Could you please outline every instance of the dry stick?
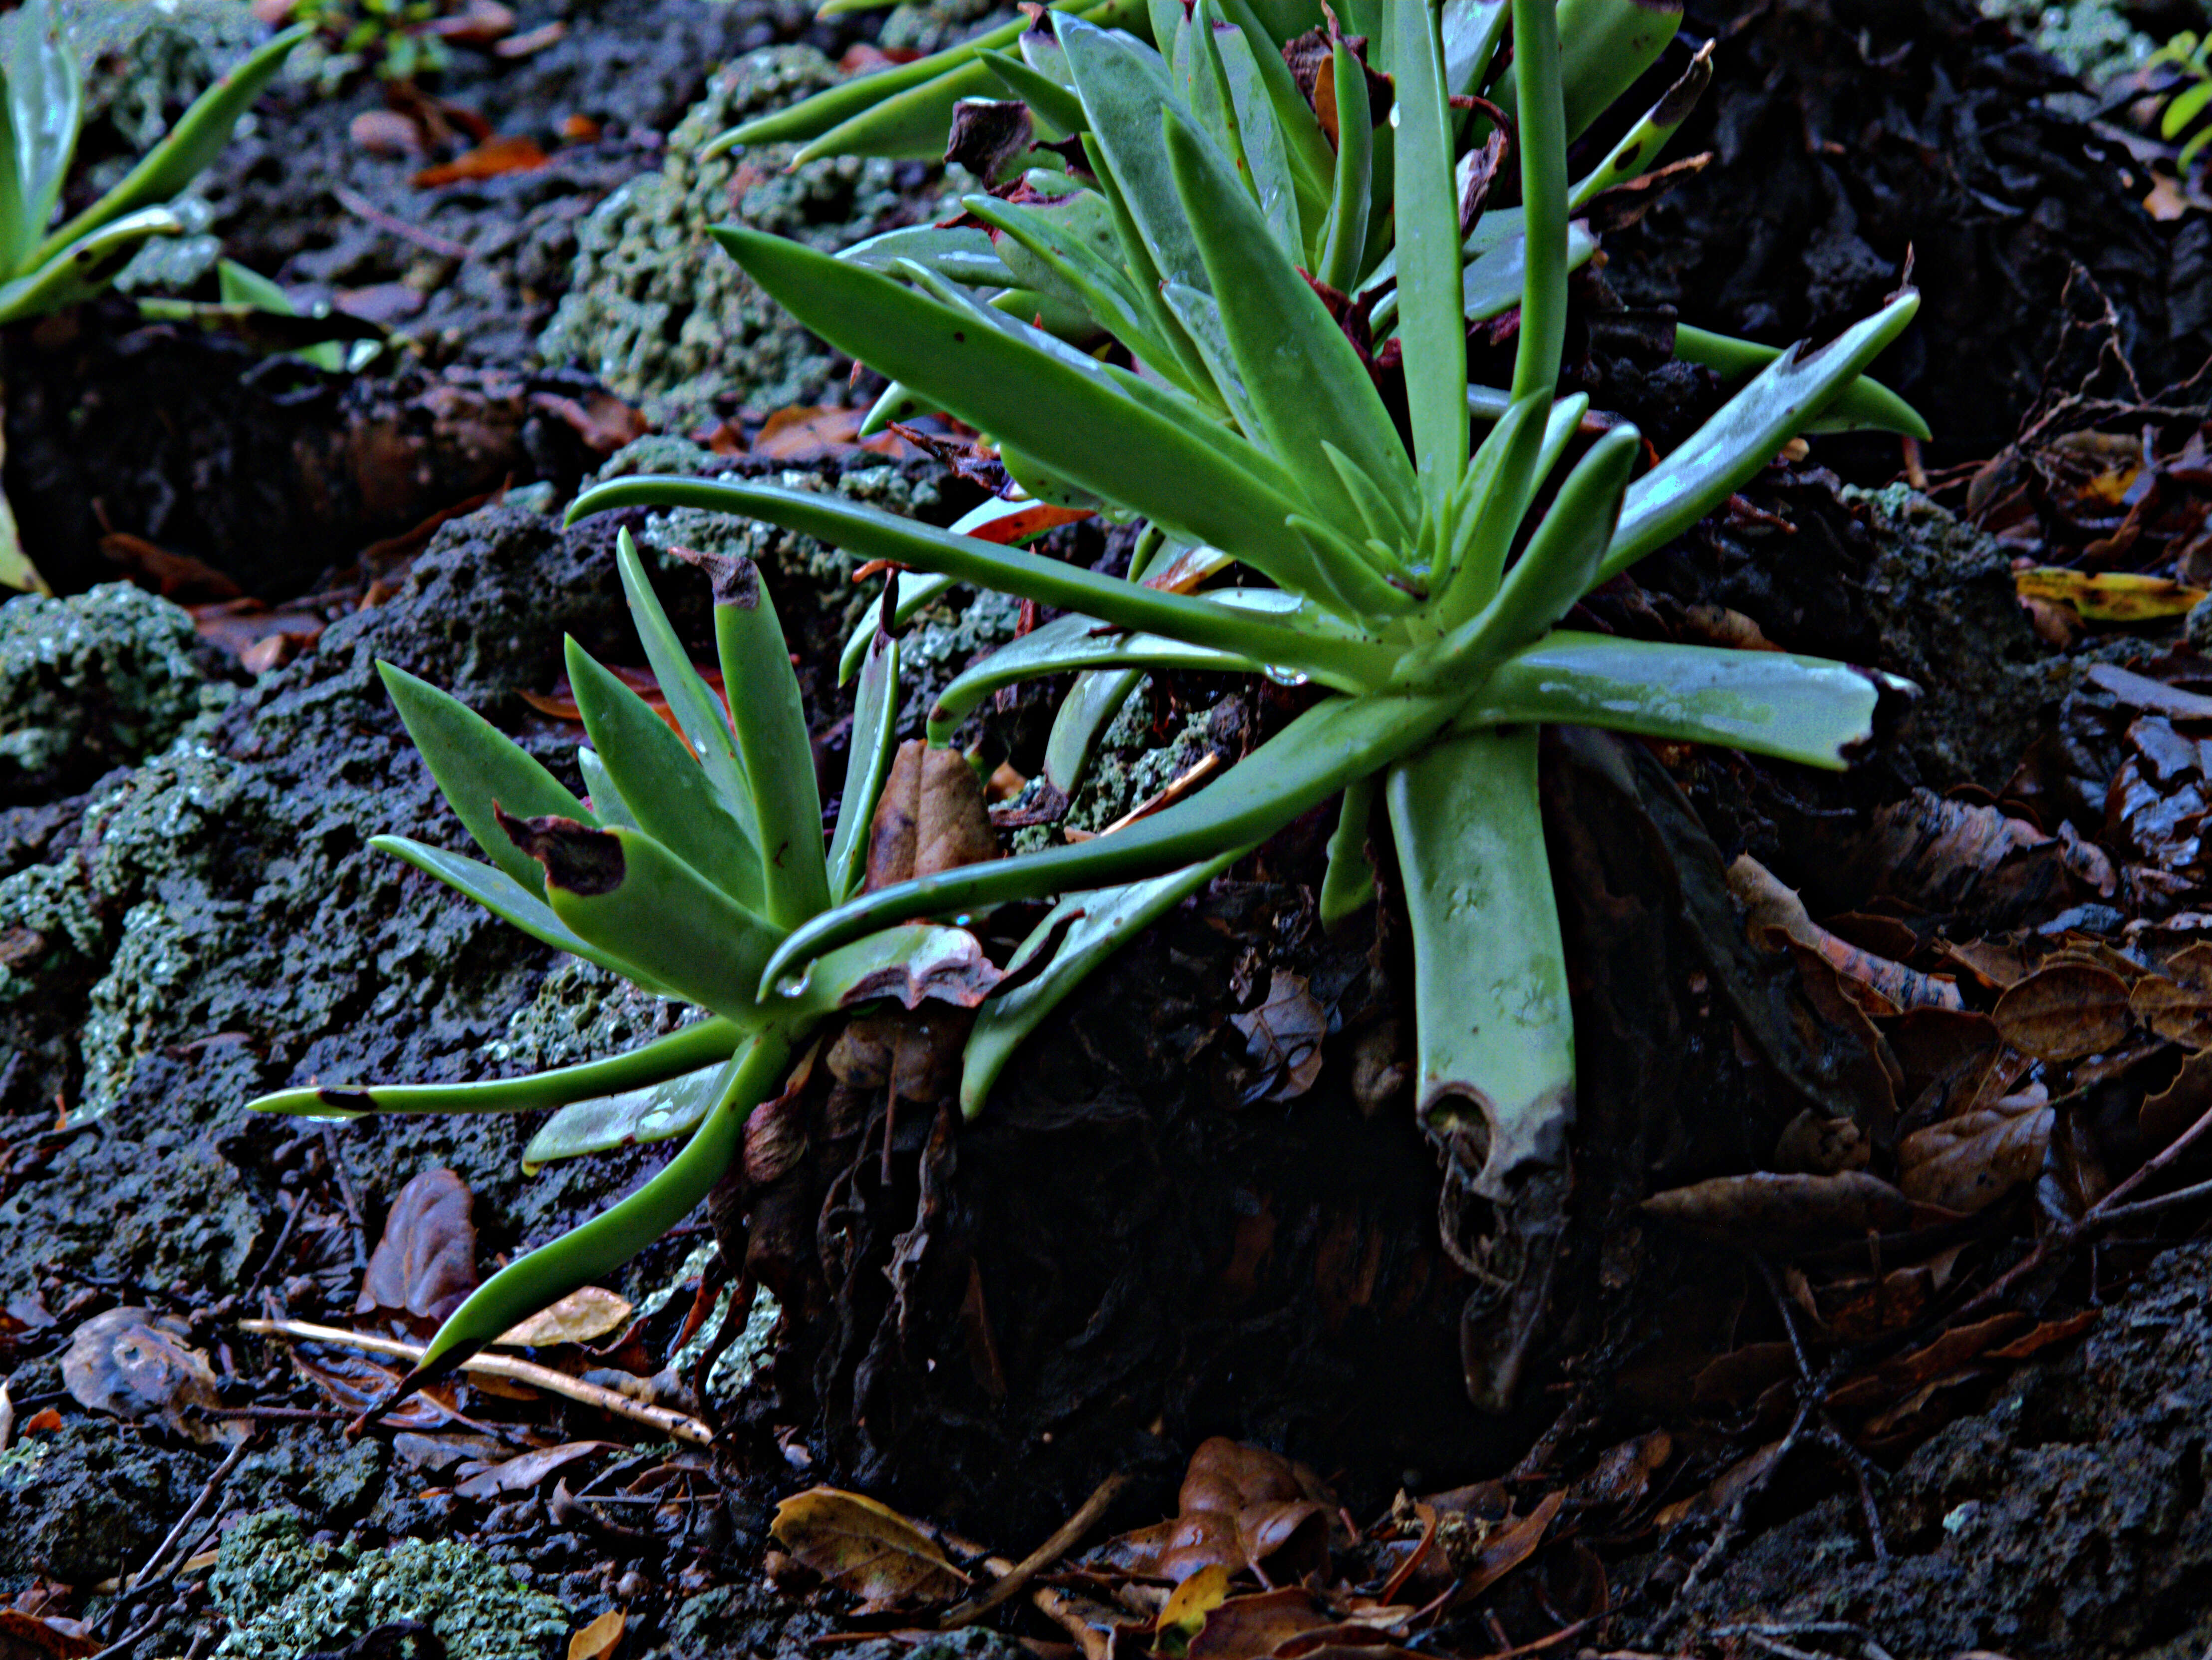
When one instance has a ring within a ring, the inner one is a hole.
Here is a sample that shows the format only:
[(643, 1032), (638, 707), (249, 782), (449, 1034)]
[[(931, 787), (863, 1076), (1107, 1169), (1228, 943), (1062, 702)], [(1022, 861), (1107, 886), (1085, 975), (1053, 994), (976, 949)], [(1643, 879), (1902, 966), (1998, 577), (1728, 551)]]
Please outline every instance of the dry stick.
[(2109, 1192), (2075, 1222), (2064, 1225), (2037, 1243), (2022, 1260), (1952, 1316), (1955, 1325), (2000, 1302), (2015, 1284), (2039, 1268), (2057, 1250), (2071, 1248), (2087, 1233), (2190, 1201), (2212, 1189), (2212, 1183), (2203, 1183), (2132, 1204), (2119, 1203), (2157, 1172), (2171, 1165), (2192, 1145), (2212, 1131), (2212, 1109), (2208, 1109), (2188, 1129)]
[(428, 231), (379, 209), (365, 197), (341, 185), (333, 189), (334, 198), (349, 212), (366, 222), (441, 256), (464, 261), (471, 257), (471, 250), (465, 245)]
[(235, 1444), (136, 1575), (125, 1580), (102, 1624), (106, 1630), (119, 1628), (125, 1610), (137, 1594), (151, 1584), (165, 1583), (171, 1575), (165, 1575), (158, 1581), (151, 1579), (155, 1570), (209, 1505), (246, 1456), (252, 1437), (246, 1437)]
[(1005, 1572), (987, 1592), (948, 1611), (940, 1622), (942, 1629), (951, 1629), (973, 1623), (1016, 1596), (1039, 1573), (1060, 1560), (1099, 1521), (1110, 1504), (1127, 1484), (1127, 1475), (1118, 1472), (1107, 1476), (1073, 1516), (1037, 1549)]
[[(575, 1378), (546, 1366), (507, 1356), (479, 1354), (462, 1363), (459, 1370), (525, 1383), (651, 1426), (672, 1438), (702, 1446), (713, 1445), (713, 1432), (703, 1422), (672, 1409), (635, 1400), (615, 1390)], [(246, 1320), (237, 1323), (240, 1331), (349, 1347), (419, 1364), (425, 1349), (398, 1341), (293, 1320)]]

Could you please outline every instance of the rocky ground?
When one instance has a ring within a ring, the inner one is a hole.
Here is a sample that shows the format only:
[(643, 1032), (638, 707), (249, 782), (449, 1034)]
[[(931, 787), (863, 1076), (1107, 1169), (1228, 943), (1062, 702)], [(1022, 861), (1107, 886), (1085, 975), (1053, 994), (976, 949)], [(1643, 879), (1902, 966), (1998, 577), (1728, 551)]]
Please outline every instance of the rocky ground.
[[(881, 1356), (902, 1308), (872, 1269), (763, 1355), (768, 1310), (708, 1380), (669, 1366), (708, 1235), (697, 1222), (647, 1250), (611, 1287), (638, 1311), (592, 1352), (548, 1346), (561, 1365), (726, 1427), (718, 1455), (544, 1395), (466, 1390), (357, 1438), (342, 1426), (390, 1374), (242, 1332), (241, 1318), (346, 1323), (394, 1201), (411, 1181), (451, 1171), (473, 1201), (474, 1253), (484, 1268), (586, 1215), (650, 1167), (639, 1150), (526, 1174), (510, 1118), (389, 1119), (348, 1128), (255, 1116), (242, 1104), (306, 1080), (459, 1079), (597, 1056), (674, 1028), (680, 1012), (550, 953), (368, 848), (384, 831), (459, 841), (376, 679), (384, 660), (451, 690), (567, 778), (580, 730), (559, 717), (560, 643), (636, 658), (612, 558), (611, 519), (563, 529), (558, 511), (586, 477), (737, 468), (836, 489), (943, 524), (977, 498), (903, 447), (862, 450), (811, 411), (866, 398), (703, 235), (727, 216), (832, 246), (933, 213), (957, 181), (935, 163), (814, 162), (791, 173), (774, 151), (701, 162), (696, 148), (734, 119), (825, 85), (861, 43), (925, 49), (989, 10), (963, 0), (823, 23), (770, 0), (522, 0), (517, 32), (566, 32), (513, 60), (462, 52), (436, 95), (546, 164), (444, 186), (413, 183), (419, 155), (363, 140), (391, 110), (374, 81), (288, 85), (203, 182), (210, 236), (306, 301), (325, 299), (390, 328), (404, 349), (357, 378), (215, 335), (143, 325), (122, 298), (6, 340), (7, 485), (29, 550), (65, 596), (0, 607), (0, 1647), (34, 1614), (82, 1622), (68, 1654), (579, 1654), (570, 1635), (618, 1611), (624, 1656), (768, 1655), (847, 1639), (849, 1608), (787, 1577), (763, 1578), (769, 1506), (816, 1481), (865, 1487), (1018, 1557), (1072, 1512), (1103, 1474), (1127, 1479), (1108, 1527), (1170, 1513), (1185, 1459), (1224, 1432), (1307, 1460), (1365, 1526), (1401, 1487), (1430, 1493), (1514, 1473), (1565, 1488), (1612, 1447), (1672, 1438), (1660, 1475), (1612, 1509), (1587, 1498), (1559, 1548), (1581, 1551), (1617, 1613), (1554, 1652), (2200, 1657), (2212, 1648), (2212, 1262), (2188, 1237), (2201, 1209), (2064, 1257), (2021, 1289), (2034, 1343), (1924, 1362), (1911, 1409), (1879, 1432), (1850, 1421), (1873, 1458), (1814, 1447), (1813, 1402), (1837, 1382), (1892, 1362), (1905, 1326), (1826, 1329), (1795, 1383), (1694, 1395), (1676, 1348), (1694, 1331), (1701, 1363), (1790, 1337), (1750, 1257), (1628, 1221), (1642, 1195), (1759, 1165), (1787, 1091), (1705, 990), (1741, 958), (1726, 891), (1650, 873), (1635, 836), (1721, 861), (1749, 850), (1833, 918), (1875, 910), (1863, 839), (1880, 814), (1927, 791), (1977, 807), (2027, 788), (2051, 835), (1978, 895), (1892, 909), (1936, 918), (1911, 946), (2202, 927), (2194, 854), (2159, 853), (2107, 786), (2145, 723), (2212, 714), (2179, 611), (2131, 632), (2024, 612), (1991, 515), (2010, 478), (1902, 486), (1894, 445), (1819, 441), (1725, 521), (1656, 557), (1598, 620), (1837, 654), (1926, 688), (1914, 719), (1851, 779), (1833, 786), (1722, 760), (1595, 757), (1564, 743), (1547, 762), (1549, 800), (1625, 803), (1626, 830), (1561, 839), (1593, 1116), (1620, 1130), (1588, 1152), (1587, 1313), (1523, 1422), (1476, 1420), (1456, 1392), (1461, 1292), (1436, 1278), (1434, 1166), (1406, 1114), (1376, 1116), (1400, 1013), (1385, 924), (1349, 944), (1322, 939), (1302, 882), (1316, 852), (1293, 834), (1088, 987), (961, 1146), (961, 1200), (922, 1219), (1018, 1291), (1000, 1308), (1015, 1375), (1032, 1381), (987, 1410), (928, 1363)], [(1886, 373), (1931, 412), (1944, 466), (2003, 453), (2044, 481), (2062, 476), (2034, 446), (2005, 449), (2085, 375), (2156, 458), (2203, 403), (2118, 386), (2120, 358), (2154, 388), (2203, 360), (2211, 320), (2203, 216), (2160, 222), (2142, 213), (2111, 140), (2068, 114), (2063, 72), (1998, 24), (1941, 3), (1692, 8), (1692, 28), (1729, 41), (1689, 143), (1717, 165), (1607, 245), (1629, 304), (1678, 301), (1690, 319), (1779, 339), (1862, 310), (1893, 282), (1908, 245), (1930, 307)], [(831, 665), (866, 599), (852, 560), (805, 540), (686, 514), (626, 517), (648, 548), (738, 546), (761, 560), (791, 635), (826, 769), (842, 744)], [(1267, 693), (1156, 688), (1118, 730), (1075, 823), (1101, 824), (1263, 719)], [(203, 80), (238, 49), (219, 9), (180, 8), (117, 50), (88, 155), (94, 178), (142, 142), (153, 71)], [(93, 1409), (86, 1323), (117, 1307), (156, 1310), (211, 1390), (194, 1411)], [(1325, 1034), (1325, 1061), (1293, 1089), (1255, 1060), (1230, 1019), (1291, 977)], [(994, 602), (927, 613), (907, 648), (922, 688), (1014, 635), (1015, 609)], [(2183, 1064), (2176, 1050), (2131, 1051), (2133, 1072), (2051, 1073), (2081, 1118), (2130, 1122)], [(2079, 1219), (2025, 1188), (1966, 1239), (1960, 1291)], [(2165, 467), (2170, 512), (2141, 550), (2202, 583), (2203, 446)], [(1006, 1655), (1063, 1634), (1025, 1613), (917, 1645), (924, 1660)], [(704, 646), (704, 585), (656, 551), (653, 566), (680, 632)], [(2099, 891), (2062, 870), (2059, 847), (2102, 840), (2130, 885)], [(1018, 768), (1042, 741), (1033, 708), (998, 710), (985, 737)], [(1493, 1609), (1416, 1646), (1468, 1654), (1512, 1646)], [(1588, 360), (1599, 389), (1664, 402), (1627, 355)], [(1090, 564), (1127, 556), (1091, 527), (1062, 532), (1058, 550)], [(1559, 1580), (1496, 1605), (1522, 1641)], [(1842, 1039), (1804, 1040), (1826, 1090), (1849, 1074)], [(1924, 1069), (1901, 1025), (1879, 1049), (1917, 1086)], [(1696, 1317), (1670, 1325), (1677, 1287), (1701, 1288)], [(592, 1441), (569, 1467), (517, 1456)], [(155, 1581), (119, 1599), (115, 1581), (150, 1565)]]

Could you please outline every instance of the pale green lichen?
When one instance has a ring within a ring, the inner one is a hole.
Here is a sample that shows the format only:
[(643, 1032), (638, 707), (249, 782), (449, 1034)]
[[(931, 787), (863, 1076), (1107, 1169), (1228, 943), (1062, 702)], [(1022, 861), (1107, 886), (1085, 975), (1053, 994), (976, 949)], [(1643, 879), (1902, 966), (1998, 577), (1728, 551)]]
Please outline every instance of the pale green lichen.
[(1982, 0), (1983, 14), (2008, 22), (2078, 76), (2098, 86), (2140, 64), (2155, 48), (2155, 41), (2134, 26), (2124, 10), (2106, 0), (2065, 0), (2054, 4), (2043, 0)]
[(210, 689), (192, 657), (197, 638), (190, 616), (174, 605), (125, 584), (116, 582), (59, 600), (27, 594), (0, 604), (0, 784), (134, 762), (167, 745), (204, 708), (228, 697), (228, 688)]
[(767, 48), (744, 55), (716, 74), (707, 94), (670, 133), (662, 169), (623, 185), (580, 225), (571, 283), (538, 347), (548, 362), (579, 362), (624, 396), (641, 402), (658, 425), (679, 429), (734, 404), (769, 409), (823, 401), (840, 379), (835, 357), (763, 294), (709, 237), (709, 226), (731, 220), (830, 249), (854, 241), (900, 202), (898, 164), (878, 159), (825, 158), (788, 171), (789, 147), (765, 147), (703, 161), (697, 153), (717, 134), (750, 115), (787, 106), (836, 81), (836, 67), (811, 47)]
[(580, 959), (568, 959), (548, 971), (532, 1001), (509, 1017), (506, 1033), (484, 1047), (484, 1058), (499, 1073), (532, 1073), (589, 1061), (629, 1050), (678, 1029), (690, 1011), (689, 1006), (653, 995), (610, 971)]
[(245, 1519), (225, 1534), (209, 1585), (216, 1610), (230, 1628), (214, 1652), (218, 1660), (287, 1660), (311, 1651), (338, 1648), (378, 1627), (403, 1620), (430, 1624), (452, 1660), (508, 1660), (539, 1653), (568, 1633), (571, 1620), (559, 1602), (528, 1588), (509, 1570), (458, 1541), (404, 1539), (382, 1553), (310, 1540), (300, 1518), (287, 1512), (268, 1512)]

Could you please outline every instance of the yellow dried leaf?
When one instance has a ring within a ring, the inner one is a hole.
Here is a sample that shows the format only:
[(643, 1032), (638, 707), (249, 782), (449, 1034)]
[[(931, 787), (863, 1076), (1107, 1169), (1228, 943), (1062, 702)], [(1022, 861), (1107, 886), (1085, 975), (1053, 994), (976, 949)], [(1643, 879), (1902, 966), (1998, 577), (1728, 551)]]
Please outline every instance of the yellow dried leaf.
[(546, 1347), (561, 1343), (593, 1341), (624, 1329), (634, 1316), (633, 1305), (616, 1293), (596, 1286), (583, 1286), (513, 1328), (495, 1341), (501, 1344), (520, 1347)]
[(620, 1609), (611, 1609), (598, 1617), (572, 1635), (567, 1650), (568, 1660), (608, 1660), (617, 1651), (626, 1622), (626, 1615)]
[(2087, 622), (2126, 623), (2183, 616), (2207, 595), (2207, 590), (2188, 587), (2170, 579), (2118, 572), (2093, 573), (2061, 568), (2042, 567), (2015, 572), (2015, 591), (2022, 599), (2039, 599), (2067, 605)]
[(782, 1501), (770, 1528), (773, 1536), (797, 1560), (833, 1584), (861, 1597), (865, 1609), (880, 1609), (903, 1603), (947, 1602), (958, 1596), (969, 1580), (946, 1560), (938, 1545), (909, 1519), (871, 1499), (834, 1488), (817, 1487)]
[(1163, 1633), (1181, 1628), (1186, 1637), (1195, 1633), (1208, 1614), (1227, 1600), (1231, 1573), (1225, 1566), (1217, 1563), (1203, 1568), (1178, 1584), (1162, 1609), (1157, 1624)]

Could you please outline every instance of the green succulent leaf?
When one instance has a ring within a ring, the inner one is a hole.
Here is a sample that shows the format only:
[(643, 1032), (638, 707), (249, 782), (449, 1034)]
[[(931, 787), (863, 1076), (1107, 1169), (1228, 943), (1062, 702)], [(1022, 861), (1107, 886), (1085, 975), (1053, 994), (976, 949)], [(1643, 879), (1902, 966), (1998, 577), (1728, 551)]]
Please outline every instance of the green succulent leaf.
[(301, 24), (281, 32), (194, 101), (172, 130), (113, 189), (44, 240), (26, 264), (41, 267), (93, 233), (141, 210), (169, 202), (213, 161), (229, 137), (234, 125), (283, 67), (292, 50), (312, 34), (312, 26)]
[(753, 797), (766, 895), (766, 915), (778, 927), (791, 927), (828, 907), (830, 900), (822, 829), (823, 814), (803, 697), (771, 596), (750, 559), (698, 556), (713, 576), (716, 638), (728, 709)]
[(612, 1092), (643, 1089), (692, 1073), (696, 1068), (718, 1067), (744, 1043), (748, 1033), (726, 1020), (710, 1017), (621, 1055), (519, 1077), (449, 1085), (335, 1086), (311, 1085), (276, 1091), (248, 1104), (253, 1111), (346, 1120), (369, 1115), (459, 1112), (498, 1113), (548, 1109)]
[[(899, 694), (899, 648), (896, 637), (878, 628), (860, 667), (848, 742), (848, 763), (838, 815), (828, 857), (829, 884), (833, 902), (841, 903), (858, 889), (864, 877), (869, 826), (896, 751)], [(884, 611), (894, 610), (891, 594), (886, 593)]]
[(1601, 727), (1658, 739), (1711, 744), (1838, 771), (1874, 739), (1875, 714), (1882, 693), (1909, 694), (1907, 684), (1835, 661), (1771, 652), (1746, 652), (1633, 641), (1560, 630), (1504, 660), (1457, 720), (1462, 727), (1536, 721)]
[(980, 1116), (999, 1077), (1027, 1037), (1110, 956), (1187, 897), (1200, 891), (1249, 849), (1237, 849), (1151, 879), (1118, 888), (1071, 895), (1060, 900), (1023, 943), (1008, 964), (1007, 979), (1018, 983), (984, 1003), (963, 1051), (959, 1103), (970, 1121)]
[(659, 994), (677, 995), (646, 971), (620, 956), (583, 939), (555, 914), (538, 890), (528, 889), (502, 869), (401, 836), (385, 836), (371, 838), (369, 847), (399, 859), (448, 885), (532, 938), (605, 969)]
[(1331, 933), (1376, 898), (1375, 871), (1367, 848), (1373, 807), (1378, 793), (1375, 774), (1348, 783), (1344, 792), (1336, 827), (1328, 843), (1326, 868), (1316, 908), (1324, 929)]
[(521, 819), (501, 815), (516, 844), (545, 866), (546, 902), (563, 923), (586, 941), (636, 967), (682, 998), (745, 1025), (757, 1026), (766, 1018), (752, 994), (780, 933), (767, 920), (738, 903), (641, 830), (593, 829), (557, 816)]
[[(1564, 137), (1579, 138), (1659, 58), (1679, 30), (1683, 13), (1680, 0), (1558, 0), (1556, 25), (1545, 31), (1559, 65), (1557, 78), (1563, 89)], [(1508, 116), (1518, 119), (1529, 98), (1526, 82), (1512, 79), (1495, 88), (1498, 100)], [(1514, 19), (1516, 66), (1533, 38), (1516, 7)]]
[(526, 1170), (581, 1155), (669, 1140), (691, 1132), (726, 1094), (743, 1061), (742, 1054), (734, 1054), (679, 1075), (628, 1086), (568, 1103), (538, 1129), (523, 1152), (522, 1161)]
[(1645, 172), (1696, 106), (1711, 81), (1714, 43), (1709, 40), (1697, 51), (1690, 65), (1644, 116), (1615, 144), (1598, 167), (1573, 185), (1569, 199), (1570, 212), (1579, 211), (1601, 192), (1629, 181)]
[(1249, 658), (1154, 635), (1128, 633), (1079, 615), (1063, 616), (997, 649), (959, 675), (941, 691), (928, 717), (930, 741), (943, 745), (977, 706), (1000, 689), (1047, 675), (1073, 671), (1178, 669), (1188, 672), (1258, 672), (1264, 665)]
[(1782, 447), (1901, 333), (1918, 309), (1917, 292), (1905, 289), (1871, 317), (1855, 324), (1826, 344), (1808, 351), (1800, 344), (1776, 359), (1685, 442), (1631, 486), (1599, 580), (1615, 575), (1689, 527), (1771, 462)]
[(744, 1122), (755, 1108), (777, 1093), (790, 1058), (789, 1044), (776, 1032), (761, 1032), (750, 1039), (726, 1089), (682, 1151), (643, 1186), (577, 1228), (516, 1260), (477, 1289), (444, 1323), (393, 1398), (398, 1399), (445, 1373), (530, 1316), (611, 1272), (677, 1225), (706, 1197), (742, 1151)]
[(166, 208), (149, 208), (103, 225), (67, 246), (19, 278), (0, 285), (0, 324), (46, 315), (91, 300), (105, 290), (143, 243), (155, 236), (182, 234), (185, 224)]
[(793, 932), (770, 959), (764, 985), (779, 984), (829, 951), (896, 921), (918, 915), (972, 913), (1008, 902), (1139, 880), (1218, 854), (1224, 847), (1252, 846), (1349, 783), (1416, 748), (1449, 720), (1454, 699), (1423, 696), (1376, 696), (1327, 701), (1310, 709), (1208, 788), (1112, 835), (891, 885), (860, 897)]
[[(1524, 275), (1512, 392), (1516, 399), (1555, 389), (1563, 351), (1567, 300), (1568, 240), (1566, 144), (1570, 131), (1562, 103), (1560, 30), (1553, 0), (1512, 0), (1514, 52), (1512, 80), (1499, 90), (1502, 103), (1509, 91), (1517, 98), (1517, 145), (1521, 160)], [(1560, 0), (1560, 8), (1575, 7), (1577, 18), (1594, 11), (1603, 20), (1626, 18), (1640, 28), (1644, 0)]]
[(586, 804), (599, 823), (610, 828), (641, 828), (635, 815), (630, 812), (597, 751), (587, 745), (579, 746), (576, 751), (577, 764), (586, 791)]
[[(1206, 267), (1224, 328), (1244, 390), (1270, 452), (1300, 479), (1306, 502), (1335, 517), (1351, 514), (1353, 504), (1325, 459), (1322, 446), (1332, 443), (1376, 483), (1401, 526), (1418, 519), (1414, 477), (1394, 423), (1359, 356), (1302, 274), (1282, 257), (1249, 192), (1226, 170), (1213, 149), (1170, 112), (1163, 117), (1165, 151)], [(1463, 388), (1454, 396), (1462, 439), (1466, 425)]]
[(627, 527), (617, 534), (617, 564), (632, 619), (662, 696), (723, 806), (759, 847), (764, 841), (754, 788), (738, 748), (726, 707), (696, 672), (658, 599)]
[(82, 89), (79, 68), (51, 0), (29, 0), (8, 21), (6, 96), (0, 116), (5, 122), (3, 154), (13, 157), (13, 166), (0, 172), (0, 277), (21, 275), (32, 246), (40, 240), (55, 210), (76, 145), (82, 115)]
[(1158, 633), (1316, 675), (1386, 676), (1396, 654), (1377, 643), (1235, 610), (1212, 600), (1162, 592), (1040, 556), (910, 521), (845, 498), (734, 478), (708, 479), (646, 475), (611, 482), (585, 492), (569, 509), (570, 520), (611, 508), (638, 505), (685, 506), (744, 515), (809, 536), (866, 558), (882, 558), (1026, 598), (1059, 609), (1081, 611), (1130, 630)]
[(1071, 85), (1058, 81), (1031, 64), (1025, 58), (994, 49), (979, 52), (978, 58), (1011, 96), (1026, 104), (1036, 119), (1063, 136), (1084, 131), (1087, 118)]
[[(1822, 411), (1799, 428), (1806, 433), (1873, 429), (1893, 432), (1926, 442), (1932, 435), (1923, 418), (1898, 394), (1870, 376), (1860, 374), (1834, 395)], [(1786, 349), (1764, 345), (1676, 324), (1674, 353), (1680, 359), (1715, 369), (1725, 378), (1738, 379), (1754, 375), (1780, 358)]]
[(379, 660), (378, 672), (410, 737), (450, 806), (494, 865), (530, 894), (543, 894), (540, 866), (513, 844), (495, 819), (500, 810), (520, 818), (558, 815), (590, 827), (599, 822), (548, 770), (484, 719), (447, 693), (388, 662)]
[(1432, 10), (1424, 5), (1389, 7), (1385, 50), (1395, 86), (1395, 192), (1397, 222), (1399, 327), (1411, 425), (1424, 498), (1432, 514), (1440, 514), (1466, 470), (1468, 456), (1465, 322), (1462, 313), (1458, 199), (1452, 169), (1451, 124), (1442, 51)]
[(1064, 794), (1072, 795), (1085, 776), (1109, 727), (1145, 678), (1145, 670), (1131, 669), (1079, 674), (1058, 709), (1048, 736), (1042, 771), (1047, 781)]
[(1358, 265), (1367, 244), (1372, 202), (1371, 172), (1374, 152), (1373, 120), (1365, 76), (1350, 50), (1340, 40), (1333, 46), (1333, 94), (1338, 131), (1324, 240), (1316, 271), (1321, 282), (1340, 292), (1350, 292), (1359, 276)]
[(568, 678), (581, 717), (596, 748), (596, 763), (612, 783), (633, 826), (650, 836), (739, 903), (757, 911), (766, 906), (761, 855), (748, 830), (727, 810), (690, 751), (640, 696), (589, 656), (572, 638), (565, 647)]
[(987, 229), (971, 226), (946, 227), (923, 224), (889, 230), (837, 252), (837, 259), (879, 271), (892, 272), (910, 260), (953, 282), (975, 287), (1004, 288), (1015, 286), (1016, 277), (1000, 256)]

